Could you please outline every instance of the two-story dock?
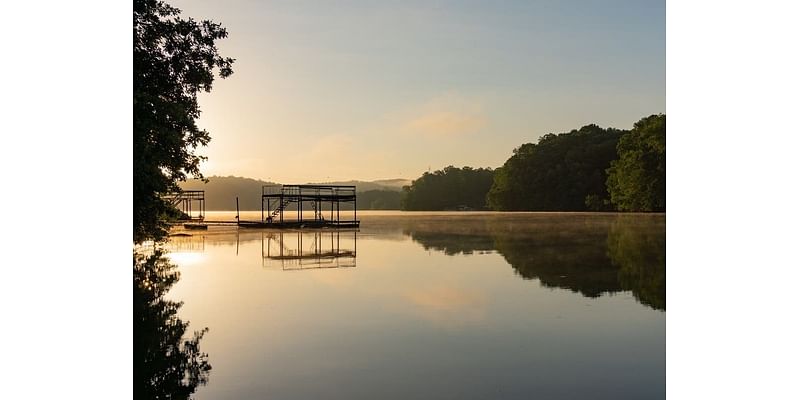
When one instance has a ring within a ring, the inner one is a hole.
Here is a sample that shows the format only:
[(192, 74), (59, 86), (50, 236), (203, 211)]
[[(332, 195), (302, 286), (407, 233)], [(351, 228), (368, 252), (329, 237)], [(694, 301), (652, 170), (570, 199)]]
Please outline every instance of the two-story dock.
[[(359, 227), (357, 212), (356, 187), (351, 185), (266, 185), (262, 187), (261, 221), (239, 221), (238, 225), (242, 227), (265, 228), (322, 228), (326, 227), (343, 228), (355, 228)], [(286, 213), (292, 209), (293, 213)], [(310, 213), (312, 218), (307, 218)]]

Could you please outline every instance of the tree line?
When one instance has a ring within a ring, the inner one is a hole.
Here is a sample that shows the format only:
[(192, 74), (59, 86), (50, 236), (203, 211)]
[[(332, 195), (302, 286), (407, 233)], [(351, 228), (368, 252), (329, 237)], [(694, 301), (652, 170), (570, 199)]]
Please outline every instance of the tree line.
[(482, 168), (474, 169), (470, 167), (457, 168), (452, 166), (448, 166), (442, 170), (438, 170), (432, 173), (426, 172), (419, 178), (413, 181), (411, 185), (403, 187), (402, 210), (480, 210), (486, 208), (486, 194), (492, 184), (494, 174), (491, 168)]
[(404, 188), (402, 206), (404, 210), (486, 210), (509, 211), (627, 211), (660, 212), (666, 209), (666, 115), (659, 114), (646, 117), (635, 123), (632, 130), (605, 128), (592, 124), (565, 133), (544, 135), (535, 143), (526, 143), (515, 149), (511, 157), (498, 169), (447, 166), (433, 173), (427, 172)]

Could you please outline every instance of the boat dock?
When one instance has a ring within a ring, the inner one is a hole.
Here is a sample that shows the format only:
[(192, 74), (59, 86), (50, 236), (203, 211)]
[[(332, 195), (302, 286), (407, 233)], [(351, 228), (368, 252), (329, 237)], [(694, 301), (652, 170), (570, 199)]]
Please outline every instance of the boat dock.
[[(240, 220), (237, 200), (237, 215), (235, 221), (205, 221), (204, 190), (186, 191), (170, 195), (169, 199), (175, 205), (180, 204), (191, 216), (192, 202), (197, 202), (198, 206), (194, 210), (202, 210), (198, 215), (179, 222), (187, 229), (206, 229), (210, 225), (233, 226), (244, 228), (273, 229), (317, 229), (326, 228), (347, 229), (358, 228), (360, 224), (357, 215), (356, 187), (352, 185), (263, 185), (262, 189), (261, 202), (261, 219), (257, 221)], [(312, 218), (307, 218), (303, 211), (312, 213)], [(291, 209), (294, 215), (285, 214)], [(342, 209), (343, 204), (346, 209)]]

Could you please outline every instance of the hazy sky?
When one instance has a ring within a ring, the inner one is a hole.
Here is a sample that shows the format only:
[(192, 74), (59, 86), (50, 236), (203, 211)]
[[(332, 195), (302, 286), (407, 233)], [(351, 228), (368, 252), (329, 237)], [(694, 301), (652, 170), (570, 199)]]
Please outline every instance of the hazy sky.
[(347, 1), (167, 0), (195, 19), (211, 19), (226, 26), (230, 37), (218, 43), (222, 54), (236, 59), (232, 77), (216, 81), (211, 94), (201, 94), (202, 116), (198, 124), (211, 132), (212, 142), (199, 152), (210, 157), (202, 168), (205, 175), (235, 175), (291, 183), (346, 179), (417, 178), (422, 172), (448, 166), (500, 167), (514, 148), (550, 132), (559, 133), (591, 123), (627, 129), (641, 117), (665, 111), (665, 1), (600, 1)]

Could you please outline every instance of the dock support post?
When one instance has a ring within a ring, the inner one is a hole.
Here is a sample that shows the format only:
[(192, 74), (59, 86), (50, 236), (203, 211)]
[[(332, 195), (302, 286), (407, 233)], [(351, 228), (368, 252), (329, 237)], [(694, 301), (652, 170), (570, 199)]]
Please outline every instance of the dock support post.
[[(236, 212), (237, 212), (236, 216), (237, 224), (240, 220), (239, 203), (239, 199), (237, 195), (236, 200)], [(262, 220), (263, 218), (263, 206), (262, 208)], [(263, 197), (262, 199), (262, 206), (263, 204)], [(238, 246), (238, 243), (237, 244)], [(237, 248), (238, 250), (238, 247)]]

